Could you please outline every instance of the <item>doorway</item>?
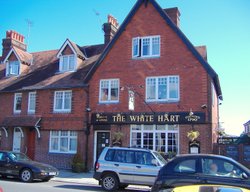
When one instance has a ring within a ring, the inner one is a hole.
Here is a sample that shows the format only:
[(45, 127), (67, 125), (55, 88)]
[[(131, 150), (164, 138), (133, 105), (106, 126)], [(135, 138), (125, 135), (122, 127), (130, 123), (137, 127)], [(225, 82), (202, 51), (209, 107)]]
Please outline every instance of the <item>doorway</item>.
[(14, 128), (13, 139), (13, 146), (12, 150), (15, 152), (20, 152), (21, 150), (21, 142), (22, 134), (20, 128)]
[(96, 138), (95, 156), (95, 160), (97, 160), (102, 151), (105, 147), (110, 146), (110, 132), (104, 131), (97, 131), (96, 133), (95, 140)]

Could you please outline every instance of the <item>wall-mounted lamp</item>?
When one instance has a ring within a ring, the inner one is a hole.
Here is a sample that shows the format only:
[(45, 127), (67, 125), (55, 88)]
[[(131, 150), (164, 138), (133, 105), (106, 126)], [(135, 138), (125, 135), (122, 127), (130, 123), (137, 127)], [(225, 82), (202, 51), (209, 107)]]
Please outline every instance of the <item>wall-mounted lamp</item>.
[(86, 110), (87, 112), (91, 112), (91, 108), (87, 107)]
[(203, 109), (206, 109), (208, 107), (206, 106), (208, 105), (205, 104), (201, 105), (202, 110)]

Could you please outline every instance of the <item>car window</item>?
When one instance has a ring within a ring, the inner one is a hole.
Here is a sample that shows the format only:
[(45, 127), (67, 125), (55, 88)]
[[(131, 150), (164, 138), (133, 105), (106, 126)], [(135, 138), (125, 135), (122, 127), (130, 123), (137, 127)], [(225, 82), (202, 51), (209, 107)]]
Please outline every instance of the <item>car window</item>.
[(178, 163), (174, 168), (174, 172), (181, 173), (195, 173), (196, 171), (196, 161), (195, 159), (192, 159), (188, 160), (184, 160)]
[(115, 150), (111, 149), (109, 149), (106, 154), (105, 159), (107, 161), (113, 161), (115, 152)]
[(6, 159), (6, 155), (4, 153), (0, 153), (0, 161), (5, 161)]
[(199, 192), (242, 192), (242, 190), (237, 188), (226, 187), (214, 186), (200, 186), (199, 188)]
[(241, 169), (229, 161), (221, 159), (211, 158), (203, 158), (202, 161), (202, 170), (203, 174), (216, 176), (220, 177), (222, 176), (227, 177), (240, 178), (243, 172)]
[(153, 160), (155, 159), (153, 155), (150, 153), (148, 152), (139, 151), (135, 152), (135, 161), (137, 164), (148, 165), (152, 165), (153, 167), (154, 163), (153, 165)]

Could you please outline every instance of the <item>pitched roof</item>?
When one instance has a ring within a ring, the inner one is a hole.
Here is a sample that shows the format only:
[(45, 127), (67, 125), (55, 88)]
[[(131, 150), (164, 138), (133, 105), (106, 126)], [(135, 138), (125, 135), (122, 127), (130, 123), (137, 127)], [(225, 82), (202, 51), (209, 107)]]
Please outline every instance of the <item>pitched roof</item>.
[(18, 76), (9, 77), (5, 77), (5, 65), (3, 64), (0, 65), (0, 92), (13, 92), (25, 90), (51, 89), (70, 88), (87, 86), (83, 80), (92, 65), (95, 63), (103, 49), (104, 45), (102, 43), (101, 45), (85, 46), (81, 47), (77, 45), (80, 51), (84, 50), (88, 55), (88, 59), (82, 60), (79, 66), (75, 72), (68, 72), (60, 73), (58, 72), (59, 66), (59, 60), (57, 57), (58, 50), (54, 50), (46, 51), (31, 53), (33, 60), (32, 65), (30, 65), (28, 69)]
[(220, 99), (222, 99), (222, 93), (218, 76), (216, 72), (213, 69), (201, 55), (192, 44), (188, 39), (182, 32), (173, 22), (170, 18), (155, 0), (137, 0), (137, 2), (127, 16), (121, 25), (113, 38), (109, 43), (97, 61), (92, 67), (85, 79), (85, 81), (89, 81), (96, 70), (101, 63), (112, 48), (115, 43), (118, 39), (139, 8), (144, 2), (146, 6), (148, 2), (150, 2), (158, 12), (165, 21), (170, 27), (179, 37), (183, 42), (196, 58), (202, 65), (209, 75), (213, 81), (216, 91), (217, 94)]

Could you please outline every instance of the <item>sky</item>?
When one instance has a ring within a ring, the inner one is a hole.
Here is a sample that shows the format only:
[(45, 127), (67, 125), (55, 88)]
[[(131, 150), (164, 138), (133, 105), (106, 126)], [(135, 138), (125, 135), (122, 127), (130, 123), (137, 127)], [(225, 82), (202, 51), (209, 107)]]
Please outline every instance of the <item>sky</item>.
[[(180, 19), (180, 28), (194, 46), (206, 45), (208, 54), (208, 62), (213, 68), (219, 76), (223, 97), (222, 103), (219, 107), (220, 113), (220, 117), (219, 121), (227, 134), (234, 135), (240, 135), (244, 130), (243, 124), (250, 120), (250, 20), (250, 0), (184, 0), (156, 0), (162, 8), (178, 7), (181, 14)], [(35, 52), (47, 50), (59, 49), (67, 38), (81, 46), (86, 45), (100, 44), (104, 42), (104, 35), (102, 29), (102, 24), (107, 21), (107, 15), (111, 13), (118, 21), (121, 24), (137, 0), (10, 0), (0, 0), (0, 38), (3, 39), (7, 30), (14, 30), (24, 35), (28, 45), (28, 52)]]

